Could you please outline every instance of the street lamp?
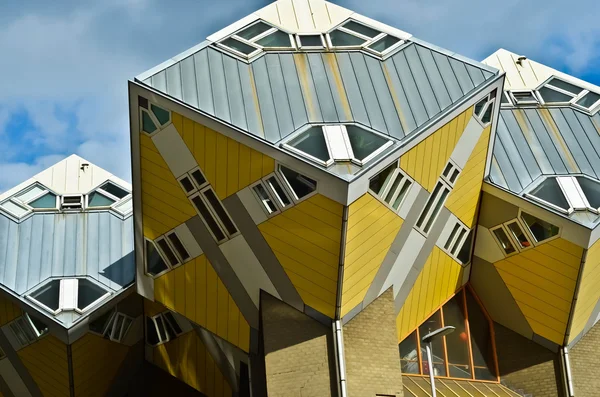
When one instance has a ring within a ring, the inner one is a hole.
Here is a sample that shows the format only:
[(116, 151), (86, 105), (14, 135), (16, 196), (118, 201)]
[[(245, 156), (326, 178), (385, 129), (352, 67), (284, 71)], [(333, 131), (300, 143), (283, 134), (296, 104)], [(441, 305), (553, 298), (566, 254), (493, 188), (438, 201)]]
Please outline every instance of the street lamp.
[(436, 393), (434, 377), (434, 372), (433, 365), (431, 344), (435, 338), (440, 337), (447, 335), (451, 333), (455, 330), (455, 326), (446, 326), (433, 331), (422, 337), (422, 341), (425, 345), (426, 349), (429, 373), (431, 385), (432, 397), (436, 397)]

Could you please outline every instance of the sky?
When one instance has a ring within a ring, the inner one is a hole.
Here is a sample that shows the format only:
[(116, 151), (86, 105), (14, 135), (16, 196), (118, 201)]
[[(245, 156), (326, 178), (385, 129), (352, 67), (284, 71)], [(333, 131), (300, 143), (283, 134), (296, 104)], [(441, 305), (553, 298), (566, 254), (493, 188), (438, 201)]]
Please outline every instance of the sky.
[[(0, 192), (5, 191), (73, 153), (77, 154), (130, 182), (129, 127), (127, 97), (127, 80), (201, 42), (210, 34), (268, 4), (270, 0), (105, 0), (101, 1), (65, 0), (50, 2), (43, 0), (29, 0), (25, 2), (4, 1), (0, 6)], [(596, 84), (600, 85), (600, 10), (595, 0), (580, 0), (567, 3), (561, 0), (506, 0), (495, 2), (476, 0), (333, 0), (337, 4), (410, 33), (419, 38), (477, 60), (483, 59), (499, 48), (504, 48)]]

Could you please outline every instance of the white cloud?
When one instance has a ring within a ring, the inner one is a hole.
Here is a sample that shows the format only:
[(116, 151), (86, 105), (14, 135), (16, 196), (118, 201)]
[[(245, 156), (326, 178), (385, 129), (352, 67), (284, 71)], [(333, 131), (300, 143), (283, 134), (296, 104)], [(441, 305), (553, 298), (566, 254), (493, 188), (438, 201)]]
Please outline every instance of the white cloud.
[(39, 157), (31, 164), (22, 162), (0, 163), (0, 168), (3, 172), (0, 172), (0, 193), (23, 182), (31, 177), (67, 157), (63, 155), (49, 155)]

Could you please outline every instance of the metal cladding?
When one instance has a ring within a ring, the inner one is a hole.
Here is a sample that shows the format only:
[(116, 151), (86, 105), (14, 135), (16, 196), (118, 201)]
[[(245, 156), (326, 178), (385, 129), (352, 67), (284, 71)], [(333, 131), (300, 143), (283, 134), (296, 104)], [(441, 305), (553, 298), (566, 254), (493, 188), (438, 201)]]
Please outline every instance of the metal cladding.
[(248, 64), (212, 47), (206, 47), (143, 80), (144, 83), (182, 102), (275, 145), (307, 123), (328, 123), (351, 122), (362, 124), (396, 139), (401, 140), (481, 87), (497, 75), (483, 67), (479, 67), (419, 44), (409, 43), (384, 61), (360, 52), (268, 53)]

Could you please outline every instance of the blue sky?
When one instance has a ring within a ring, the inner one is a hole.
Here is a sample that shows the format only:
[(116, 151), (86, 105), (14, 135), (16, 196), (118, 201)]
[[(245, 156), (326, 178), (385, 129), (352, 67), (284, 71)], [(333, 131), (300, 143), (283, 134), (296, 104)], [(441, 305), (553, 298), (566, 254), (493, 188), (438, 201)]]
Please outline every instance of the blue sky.
[[(179, 0), (175, 1), (145, 0), (62, 1), (58, 4), (42, 0), (31, 0), (26, 2), (4, 1), (0, 7), (0, 166), (0, 192), (12, 187), (72, 153), (77, 154), (125, 179), (130, 180), (129, 137), (127, 96), (127, 80), (202, 41), (211, 33), (270, 3), (266, 0)], [(582, 0), (566, 3), (560, 0), (504, 0), (500, 2), (465, 0), (456, 2), (435, 0), (334, 0), (333, 2), (406, 31), (420, 38), (475, 59), (482, 59), (501, 47), (600, 85), (600, 9), (595, 0)]]

